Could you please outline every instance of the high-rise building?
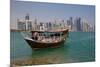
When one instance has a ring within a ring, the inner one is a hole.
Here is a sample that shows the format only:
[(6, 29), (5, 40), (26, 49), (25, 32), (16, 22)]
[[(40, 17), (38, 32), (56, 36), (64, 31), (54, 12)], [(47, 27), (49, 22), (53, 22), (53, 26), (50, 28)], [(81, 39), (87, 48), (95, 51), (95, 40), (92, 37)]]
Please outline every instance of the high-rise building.
[(28, 13), (25, 17), (25, 20), (21, 20), (17, 19), (17, 24), (18, 30), (32, 30), (32, 22), (29, 18), (29, 14)]
[(25, 19), (25, 20), (29, 20), (29, 14), (26, 14)]
[(32, 21), (28, 21), (27, 23), (28, 27), (28, 30), (32, 30)]
[(62, 20), (62, 28), (65, 28), (65, 22), (66, 21)]
[(37, 19), (35, 17), (34, 24), (34, 28), (33, 26), (34, 30), (37, 30)]
[(49, 23), (49, 30), (53, 29), (52, 28), (52, 25), (50, 21)]
[(25, 30), (26, 28), (25, 22), (18, 19), (17, 20), (17, 26), (18, 30)]
[(56, 29), (56, 25), (57, 21), (55, 20), (53, 24), (53, 29)]
[(32, 22), (29, 18), (29, 14), (28, 13), (25, 17), (25, 18), (26, 30), (32, 30)]
[(67, 24), (70, 28), (70, 30), (73, 30), (73, 18), (71, 17), (67, 20)]
[(70, 25), (70, 21), (68, 19), (67, 21), (67, 25)]
[(85, 32), (89, 32), (90, 31), (90, 27), (88, 23), (84, 22), (83, 22), (82, 26), (83, 28), (84, 33)]
[(74, 20), (74, 24), (75, 28), (74, 26), (75, 30), (76, 31), (82, 31), (81, 19), (82, 18), (78, 17)]
[(73, 28), (73, 18), (71, 16), (69, 19), (71, 27), (71, 31)]
[(47, 21), (46, 26), (47, 31), (49, 26), (48, 22)]
[(93, 26), (90, 26), (90, 30), (88, 31), (93, 32), (94, 32), (94, 30)]

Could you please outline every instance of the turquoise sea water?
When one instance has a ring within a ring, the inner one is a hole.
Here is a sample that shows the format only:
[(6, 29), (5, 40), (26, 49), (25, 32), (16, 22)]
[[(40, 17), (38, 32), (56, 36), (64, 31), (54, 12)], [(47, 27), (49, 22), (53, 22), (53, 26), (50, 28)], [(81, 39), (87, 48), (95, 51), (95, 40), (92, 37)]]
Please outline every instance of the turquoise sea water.
[(23, 60), (24, 58), (24, 60), (28, 58), (38, 58), (38, 60), (40, 60), (44, 58), (45, 58), (52, 62), (57, 63), (62, 63), (77, 62), (82, 62), (95, 61), (95, 33), (93, 32), (71, 32), (70, 31), (69, 36), (63, 46), (62, 46), (58, 48), (48, 48), (37, 50), (36, 51), (32, 50), (25, 40), (24, 39), (20, 33), (21, 32), (11, 32), (11, 37), (10, 35), (11, 41), (11, 46), (10, 44), (11, 48), (10, 46), (11, 51), (10, 54), (11, 52), (10, 56), (11, 60), (15, 60), (18, 59)]

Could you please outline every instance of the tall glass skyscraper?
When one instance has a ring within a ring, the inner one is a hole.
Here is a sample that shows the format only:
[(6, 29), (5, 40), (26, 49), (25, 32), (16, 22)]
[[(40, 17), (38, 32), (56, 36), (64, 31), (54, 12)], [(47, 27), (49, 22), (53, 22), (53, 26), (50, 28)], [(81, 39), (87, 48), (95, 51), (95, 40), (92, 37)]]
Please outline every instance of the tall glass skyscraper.
[(74, 22), (74, 23), (76, 27), (76, 31), (82, 31), (81, 19), (80, 17), (77, 17)]
[(29, 14), (26, 14), (25, 19), (25, 20), (29, 20)]

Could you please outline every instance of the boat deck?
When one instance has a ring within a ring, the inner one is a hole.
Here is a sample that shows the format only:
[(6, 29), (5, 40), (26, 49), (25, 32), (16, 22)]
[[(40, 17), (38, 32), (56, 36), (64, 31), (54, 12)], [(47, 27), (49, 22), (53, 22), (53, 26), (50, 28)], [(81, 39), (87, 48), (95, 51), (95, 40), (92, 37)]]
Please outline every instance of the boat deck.
[(50, 38), (52, 37), (48, 38), (43, 38), (39, 37), (38, 40), (33, 39), (28, 37), (24, 38), (26, 39), (37, 42), (46, 43), (53, 43), (62, 42), (60, 41), (65, 40), (66, 36), (65, 34), (63, 37), (56, 37)]

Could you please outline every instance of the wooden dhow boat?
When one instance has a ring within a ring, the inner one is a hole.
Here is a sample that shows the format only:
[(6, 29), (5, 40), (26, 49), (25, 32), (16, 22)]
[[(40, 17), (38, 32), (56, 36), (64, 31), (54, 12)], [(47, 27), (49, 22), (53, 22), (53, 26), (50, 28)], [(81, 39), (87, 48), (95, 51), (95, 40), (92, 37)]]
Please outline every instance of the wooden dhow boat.
[(57, 29), (59, 30), (54, 30), (42, 31), (44, 30), (40, 31), (41, 30), (30, 31), (27, 35), (25, 32), (24, 35), (26, 34), (26, 36), (24, 36), (24, 37), (25, 41), (29, 44), (32, 49), (36, 49), (50, 47), (57, 47), (64, 43), (69, 34), (69, 30), (67, 29)]

